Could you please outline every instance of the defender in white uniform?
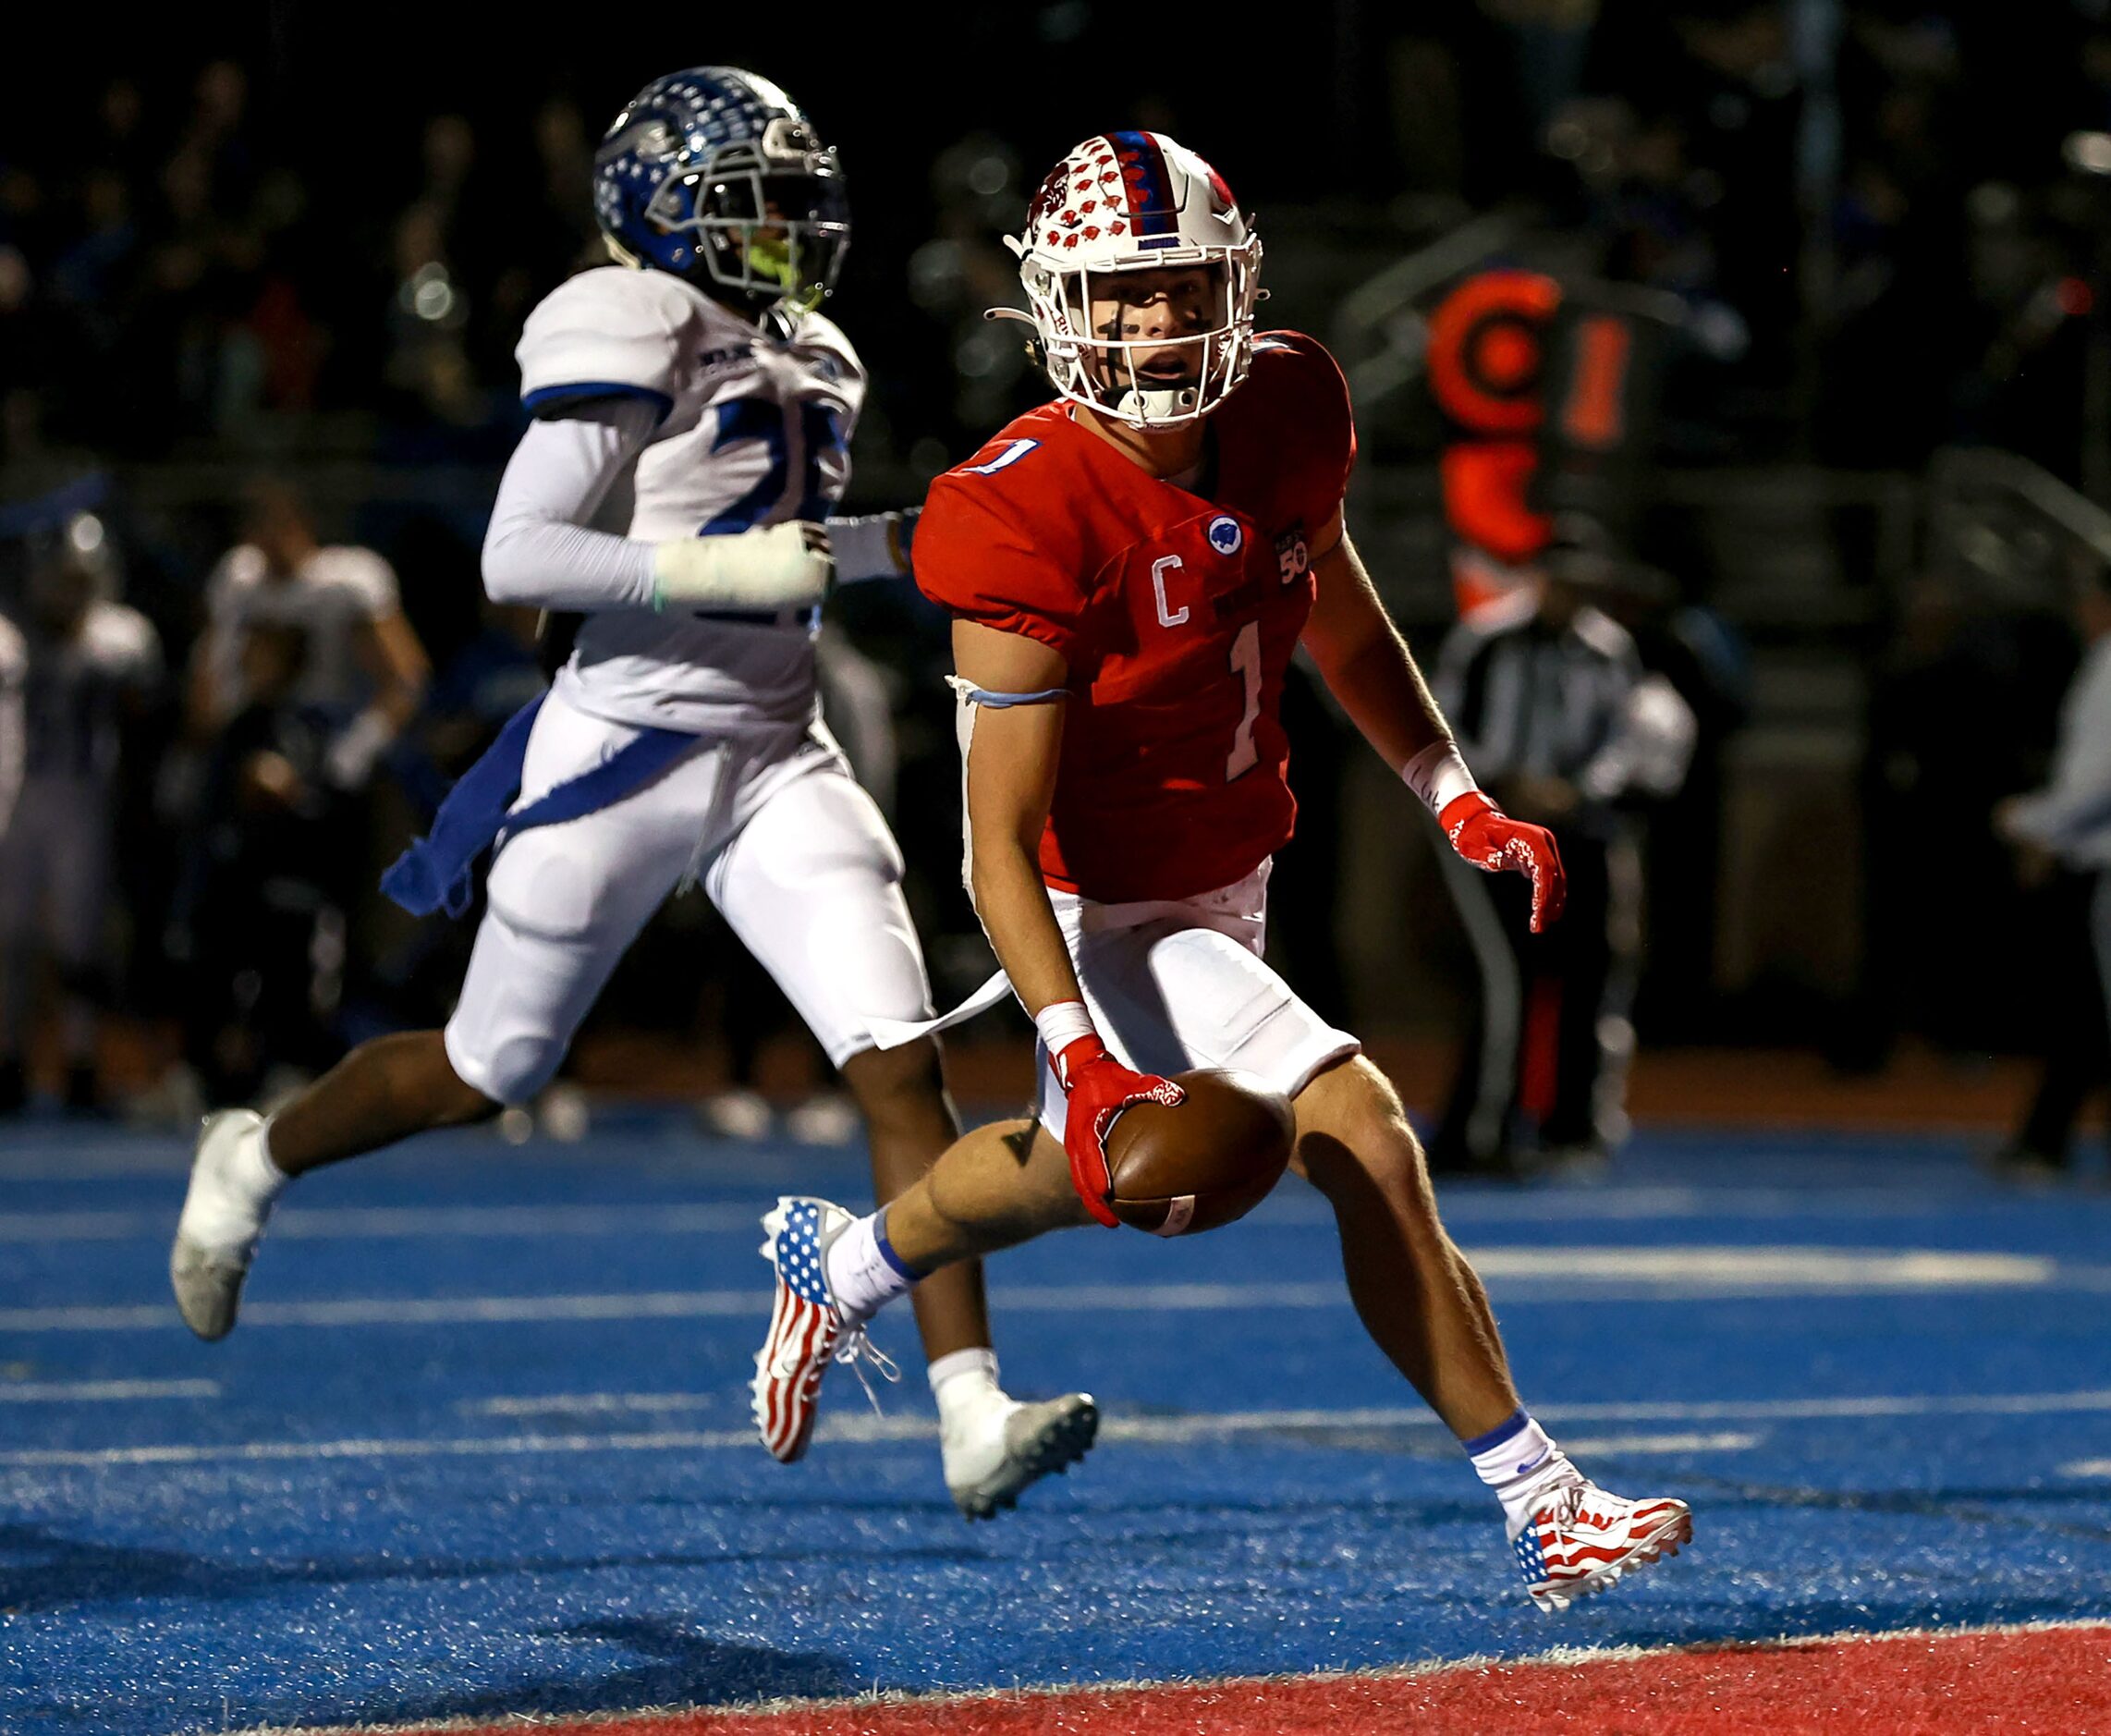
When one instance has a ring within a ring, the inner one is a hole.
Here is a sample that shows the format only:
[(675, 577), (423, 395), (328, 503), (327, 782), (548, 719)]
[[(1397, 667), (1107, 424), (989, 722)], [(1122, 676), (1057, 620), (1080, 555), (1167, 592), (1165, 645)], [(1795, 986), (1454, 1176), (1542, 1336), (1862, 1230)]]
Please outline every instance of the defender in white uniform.
[[(698, 881), (810, 1023), (860, 1105), (883, 1201), (915, 1181), (958, 1133), (933, 1044), (880, 1052), (872, 1024), (930, 1017), (930, 997), (892, 837), (819, 719), (812, 633), (831, 567), (845, 581), (902, 572), (901, 516), (833, 520), (866, 376), (848, 339), (814, 309), (831, 287), (848, 228), (837, 164), (783, 91), (746, 72), (705, 67), (655, 80), (618, 116), (597, 154), (596, 212), (617, 263), (573, 277), (532, 312), (518, 350), (531, 425), (502, 482), (483, 552), (492, 597), (580, 616), (573, 649), (549, 693), (517, 717), (383, 884), (412, 910), (464, 907), (474, 859), (496, 839), (486, 905), (457, 1010), (445, 1031), (392, 1035), (363, 1045), (268, 1121), (237, 1109), (206, 1119), (170, 1264), (179, 1308), (201, 1338), (226, 1335), (269, 1208), (288, 1178), (428, 1129), (475, 1121), (532, 1096), (549, 1079), (621, 954), (669, 893)], [(918, 1313), (941, 1416), (946, 1481), (965, 1513), (982, 1518), (1090, 1447), (1097, 1415), (1087, 1395), (1020, 1406), (998, 1388), (979, 1271), (921, 1290)]]
[(163, 678), (160, 638), (147, 617), (108, 594), (117, 582), (104, 525), (92, 514), (79, 514), (65, 525), (58, 552), (32, 567), (19, 630), (0, 619), (0, 1115), (20, 1108), (26, 1094), (22, 1059), (39, 963), (47, 959), (56, 977), (68, 1107), (92, 1109), (100, 1101), (95, 1059), (100, 1005), (108, 998), (112, 976), (105, 933), (110, 910), (121, 715), (146, 703)]

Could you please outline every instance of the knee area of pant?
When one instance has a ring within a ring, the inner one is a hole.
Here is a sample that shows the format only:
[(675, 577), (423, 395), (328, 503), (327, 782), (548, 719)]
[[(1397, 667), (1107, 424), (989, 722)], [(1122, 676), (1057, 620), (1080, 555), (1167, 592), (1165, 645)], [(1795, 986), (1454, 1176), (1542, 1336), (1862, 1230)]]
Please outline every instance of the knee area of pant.
[(531, 1101), (553, 1078), (563, 1057), (563, 1049), (539, 1037), (519, 1037), (498, 1043), (489, 1056), (470, 1060), (448, 1049), (450, 1064), (460, 1083), (495, 1106), (516, 1106)]

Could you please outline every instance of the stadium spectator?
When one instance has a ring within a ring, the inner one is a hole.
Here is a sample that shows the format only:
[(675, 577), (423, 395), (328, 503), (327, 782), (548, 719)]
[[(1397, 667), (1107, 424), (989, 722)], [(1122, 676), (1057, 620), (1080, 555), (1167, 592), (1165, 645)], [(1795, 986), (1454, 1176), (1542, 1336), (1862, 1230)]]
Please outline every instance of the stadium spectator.
[(321, 544), (306, 506), (289, 484), (270, 480), (252, 486), (247, 505), (243, 541), (223, 557), (208, 583), (208, 625), (193, 662), (189, 701), (192, 738), (209, 740), (252, 698), (242, 682), (242, 651), (250, 628), (265, 623), (298, 627), (308, 639), (294, 699), (336, 722), (322, 773), (336, 789), (350, 791), (365, 786), (380, 758), (417, 710), (429, 675), (425, 653), (401, 609), (395, 575), (385, 560), (370, 549)]
[(0, 720), (0, 737), (15, 733), (14, 744), (0, 739), (0, 787), (18, 787), (10, 816), (0, 820), (0, 1114), (18, 1111), (27, 1098), (26, 1057), (39, 979), (47, 964), (56, 975), (67, 1107), (94, 1109), (102, 1099), (95, 1057), (100, 1009), (110, 1001), (114, 976), (108, 942), (121, 714), (144, 708), (162, 679), (159, 636), (142, 615), (115, 601), (105, 532), (99, 519), (81, 513), (67, 523), (60, 546), (33, 564), (16, 642), (19, 703)]

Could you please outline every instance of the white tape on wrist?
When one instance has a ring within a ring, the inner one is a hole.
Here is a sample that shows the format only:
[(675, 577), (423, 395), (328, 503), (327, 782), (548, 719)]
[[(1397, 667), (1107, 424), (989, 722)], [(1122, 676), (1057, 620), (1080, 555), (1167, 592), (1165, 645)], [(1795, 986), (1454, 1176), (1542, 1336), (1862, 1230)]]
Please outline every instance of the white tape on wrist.
[(1405, 782), (1434, 813), (1439, 815), (1457, 798), (1479, 789), (1455, 743), (1446, 740), (1434, 743), (1417, 753), (1400, 771)]
[(1096, 1035), (1096, 1027), (1087, 1008), (1081, 1001), (1073, 1000), (1050, 1004), (1035, 1015), (1035, 1022), (1043, 1043), (1051, 1056), (1058, 1055), (1072, 1043), (1083, 1037)]
[(793, 521), (761, 527), (738, 533), (674, 539), (656, 545), (653, 565), (655, 607), (674, 605), (764, 609), (803, 605), (818, 602), (826, 591), (832, 566), (825, 545), (810, 546), (806, 527)]

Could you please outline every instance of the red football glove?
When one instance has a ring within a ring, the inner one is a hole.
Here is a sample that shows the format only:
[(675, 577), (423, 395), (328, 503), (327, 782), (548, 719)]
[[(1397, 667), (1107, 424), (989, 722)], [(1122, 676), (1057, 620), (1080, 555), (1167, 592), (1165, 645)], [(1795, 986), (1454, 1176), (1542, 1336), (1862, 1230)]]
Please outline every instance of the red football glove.
[(1172, 1081), (1134, 1071), (1115, 1060), (1096, 1035), (1086, 1035), (1068, 1043), (1055, 1058), (1055, 1069), (1068, 1098), (1065, 1142), (1073, 1186), (1093, 1218), (1106, 1227), (1118, 1227), (1119, 1220), (1111, 1208), (1113, 1184), (1104, 1141), (1122, 1109), (1143, 1101), (1173, 1106), (1184, 1102), (1185, 1091)]
[(1478, 789), (1456, 797), (1444, 807), (1438, 821), (1456, 851), (1468, 862), (1487, 872), (1512, 871), (1529, 874), (1532, 882), (1531, 930), (1538, 934), (1559, 917), (1566, 899), (1565, 877), (1554, 837), (1546, 828), (1511, 819)]

